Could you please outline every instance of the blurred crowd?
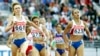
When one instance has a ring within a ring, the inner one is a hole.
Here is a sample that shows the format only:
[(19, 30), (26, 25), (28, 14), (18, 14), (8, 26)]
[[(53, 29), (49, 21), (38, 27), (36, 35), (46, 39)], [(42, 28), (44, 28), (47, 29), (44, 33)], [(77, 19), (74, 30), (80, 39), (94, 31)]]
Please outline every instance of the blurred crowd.
[[(3, 40), (8, 38), (6, 37), (10, 34), (9, 33), (5, 33), (4, 30), (7, 23), (7, 18), (11, 13), (12, 9), (11, 11), (11, 4), (14, 2), (18, 2), (22, 5), (23, 9), (23, 14), (29, 17), (30, 21), (31, 19), (31, 17), (36, 16), (41, 18), (39, 19), (44, 18), (46, 21), (46, 23), (45, 23), (48, 30), (50, 30), (52, 33), (56, 31), (55, 29), (55, 25), (58, 23), (61, 23), (63, 30), (67, 25), (68, 21), (72, 20), (73, 18), (71, 16), (71, 12), (73, 8), (78, 8), (80, 11), (81, 15), (81, 19), (85, 21), (86, 21), (88, 27), (91, 33), (94, 37), (94, 39), (100, 39), (100, 10), (99, 12), (100, 6), (100, 0), (0, 0), (0, 40)], [(89, 40), (88, 39), (85, 33), (84, 36), (83, 36), (85, 40)], [(5, 12), (2, 12), (3, 11)]]

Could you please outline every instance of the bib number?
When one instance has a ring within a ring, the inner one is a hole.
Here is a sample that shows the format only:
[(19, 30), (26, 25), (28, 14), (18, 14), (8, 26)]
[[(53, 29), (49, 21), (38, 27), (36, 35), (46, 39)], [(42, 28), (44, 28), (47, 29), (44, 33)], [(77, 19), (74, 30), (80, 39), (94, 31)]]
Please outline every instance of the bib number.
[(15, 31), (20, 31), (21, 32), (25, 30), (25, 26), (19, 25), (17, 26), (15, 26)]
[(80, 34), (84, 33), (84, 30), (82, 29), (75, 29), (74, 32), (76, 34)]
[(36, 32), (38, 33), (33, 33), (32, 36), (38, 38), (40, 37), (40, 33)]
[(58, 43), (64, 43), (63, 39), (60, 37), (56, 38), (55, 39), (56, 43), (60, 44)]

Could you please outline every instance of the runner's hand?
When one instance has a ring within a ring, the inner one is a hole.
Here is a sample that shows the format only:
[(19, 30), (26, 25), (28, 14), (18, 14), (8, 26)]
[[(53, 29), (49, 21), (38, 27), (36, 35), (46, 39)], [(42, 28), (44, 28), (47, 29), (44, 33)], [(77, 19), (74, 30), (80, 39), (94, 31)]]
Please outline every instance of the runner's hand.
[(90, 36), (92, 37), (88, 37), (90, 38), (90, 42), (93, 42), (93, 36)]
[(16, 25), (17, 22), (11, 22), (11, 27), (15, 27), (13, 26)]
[(69, 47), (65, 49), (67, 50), (68, 51), (69, 51)]

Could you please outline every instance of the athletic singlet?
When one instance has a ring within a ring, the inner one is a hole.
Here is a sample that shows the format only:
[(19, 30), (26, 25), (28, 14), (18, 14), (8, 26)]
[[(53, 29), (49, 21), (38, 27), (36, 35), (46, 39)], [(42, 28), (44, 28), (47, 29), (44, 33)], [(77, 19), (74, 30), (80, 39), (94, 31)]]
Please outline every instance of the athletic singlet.
[(41, 34), (40, 31), (33, 27), (30, 27), (31, 31), (30, 34), (31, 32), (32, 37), (38, 38), (42, 36), (42, 32)]
[(16, 25), (14, 25), (14, 30), (13, 28), (14, 32), (25, 32), (26, 30), (26, 21), (24, 16), (23, 15), (21, 20), (18, 20), (14, 15), (13, 19), (14, 17), (14, 22), (16, 22)]
[(70, 34), (77, 35), (83, 35), (84, 33), (84, 25), (82, 20), (80, 25), (77, 25), (74, 20), (72, 20), (73, 24), (71, 30), (70, 29)]
[(54, 38), (56, 42), (56, 44), (63, 44), (64, 42), (63, 38), (61, 37), (63, 37), (61, 32), (60, 34), (56, 33)]

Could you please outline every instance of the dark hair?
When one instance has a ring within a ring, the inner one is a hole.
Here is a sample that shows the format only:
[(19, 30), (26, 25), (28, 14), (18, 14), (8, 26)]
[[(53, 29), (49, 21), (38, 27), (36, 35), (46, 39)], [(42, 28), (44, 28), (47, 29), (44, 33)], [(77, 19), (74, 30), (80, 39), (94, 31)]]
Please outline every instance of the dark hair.
[(31, 21), (35, 20), (33, 19), (37, 19), (39, 18), (35, 16), (33, 17), (32, 17)]

